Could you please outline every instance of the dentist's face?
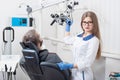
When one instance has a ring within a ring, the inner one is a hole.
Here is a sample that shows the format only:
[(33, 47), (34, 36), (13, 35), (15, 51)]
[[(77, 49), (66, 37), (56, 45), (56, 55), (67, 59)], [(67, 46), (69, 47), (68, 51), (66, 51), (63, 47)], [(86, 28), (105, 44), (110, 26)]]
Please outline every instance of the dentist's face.
[(90, 17), (86, 17), (82, 22), (82, 26), (84, 31), (87, 32), (92, 32), (93, 26), (93, 22), (91, 18)]

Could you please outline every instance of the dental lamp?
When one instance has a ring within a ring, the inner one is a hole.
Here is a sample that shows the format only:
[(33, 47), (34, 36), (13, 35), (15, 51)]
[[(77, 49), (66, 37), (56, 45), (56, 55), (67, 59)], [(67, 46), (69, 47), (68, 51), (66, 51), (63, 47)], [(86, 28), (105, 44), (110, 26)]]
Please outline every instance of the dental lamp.
[(65, 23), (68, 18), (69, 20), (73, 21), (72, 17), (72, 13), (74, 9), (75, 4), (76, 5), (78, 5), (78, 2), (74, 1), (72, 3), (71, 1), (68, 5), (67, 3), (67, 8), (63, 13), (57, 14), (51, 14), (51, 16), (53, 19), (53, 20), (50, 25), (52, 26), (55, 22), (59, 24), (59, 25), (63, 25), (64, 21)]

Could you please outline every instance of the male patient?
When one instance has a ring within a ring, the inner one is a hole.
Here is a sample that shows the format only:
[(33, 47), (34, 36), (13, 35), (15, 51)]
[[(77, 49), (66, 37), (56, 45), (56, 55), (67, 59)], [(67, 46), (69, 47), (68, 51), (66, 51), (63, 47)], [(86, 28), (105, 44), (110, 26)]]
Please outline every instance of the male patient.
[(43, 62), (43, 61), (55, 63), (61, 62), (61, 60), (56, 54), (52, 53), (49, 54), (48, 50), (47, 49), (43, 49), (41, 48), (43, 40), (41, 39), (39, 34), (37, 33), (35, 29), (32, 29), (28, 31), (24, 36), (22, 41), (23, 43), (27, 43), (31, 42), (36, 46), (39, 51), (38, 55), (39, 57), (39, 61)]

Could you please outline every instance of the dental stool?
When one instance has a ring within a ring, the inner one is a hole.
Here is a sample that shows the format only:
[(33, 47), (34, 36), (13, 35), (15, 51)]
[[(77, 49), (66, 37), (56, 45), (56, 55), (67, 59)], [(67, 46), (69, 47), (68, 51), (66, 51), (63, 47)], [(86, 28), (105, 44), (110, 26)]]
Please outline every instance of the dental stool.
[[(22, 46), (23, 50), (22, 49), (23, 56), (20, 61), (20, 63), (19, 63), (22, 70), (26, 73), (27, 73), (27, 74), (31, 80), (70, 80), (71, 76), (71, 74), (70, 70), (65, 70), (61, 71), (57, 65), (56, 63), (58, 62), (62, 62), (62, 60), (57, 56), (58, 55), (54, 53), (50, 53), (49, 52), (48, 57), (49, 55), (56, 59), (55, 62), (51, 63), (53, 62), (45, 61), (40, 61), (39, 56), (38, 57), (39, 52), (38, 48), (34, 45), (35, 44), (31, 42), (27, 43), (20, 42), (21, 46)], [(55, 54), (56, 56), (56, 57), (54, 56)]]

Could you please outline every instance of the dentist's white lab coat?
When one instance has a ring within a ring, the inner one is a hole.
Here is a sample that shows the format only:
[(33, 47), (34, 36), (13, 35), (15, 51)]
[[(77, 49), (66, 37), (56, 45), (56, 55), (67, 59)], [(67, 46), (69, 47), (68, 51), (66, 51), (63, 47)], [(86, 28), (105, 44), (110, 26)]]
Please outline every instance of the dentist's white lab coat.
[(73, 45), (72, 49), (73, 53), (73, 60), (74, 64), (77, 64), (78, 68), (79, 69), (72, 69), (72, 80), (83, 80), (83, 75), (82, 72), (83, 70), (84, 72), (85, 79), (84, 80), (89, 80), (93, 80), (93, 73), (91, 67), (96, 57), (99, 45), (99, 40), (96, 36), (90, 35), (84, 38), (80, 35), (83, 35), (81, 34), (78, 36), (74, 37), (68, 36), (64, 38), (65, 43), (67, 44), (71, 44)]

